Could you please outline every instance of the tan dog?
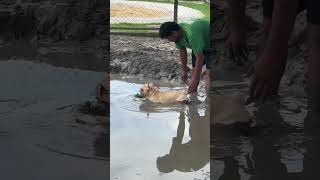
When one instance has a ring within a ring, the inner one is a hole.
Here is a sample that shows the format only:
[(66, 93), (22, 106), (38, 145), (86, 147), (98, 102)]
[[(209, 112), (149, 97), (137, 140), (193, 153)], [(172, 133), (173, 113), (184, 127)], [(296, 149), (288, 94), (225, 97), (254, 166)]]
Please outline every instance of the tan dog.
[(211, 124), (230, 125), (238, 123), (247, 123), (250, 121), (251, 117), (245, 106), (245, 102), (243, 98), (239, 96), (231, 96), (215, 95), (211, 95), (210, 98), (210, 114)]
[(161, 93), (159, 89), (153, 86), (153, 83), (148, 84), (150, 83), (143, 85), (140, 90), (140, 94), (145, 98), (151, 101), (152, 102), (156, 102), (164, 104), (168, 104), (180, 102), (184, 103), (188, 103), (189, 101), (189, 99), (186, 93), (187, 92), (179, 91), (162, 92)]

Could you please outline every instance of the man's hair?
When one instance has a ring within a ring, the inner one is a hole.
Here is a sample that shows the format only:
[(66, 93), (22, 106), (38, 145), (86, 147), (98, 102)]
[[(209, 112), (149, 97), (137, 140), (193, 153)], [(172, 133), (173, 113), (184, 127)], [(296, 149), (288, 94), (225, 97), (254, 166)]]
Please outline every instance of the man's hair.
[(180, 26), (177, 23), (173, 22), (166, 22), (164, 23), (160, 26), (159, 35), (161, 39), (171, 36), (173, 31), (178, 31), (180, 30)]

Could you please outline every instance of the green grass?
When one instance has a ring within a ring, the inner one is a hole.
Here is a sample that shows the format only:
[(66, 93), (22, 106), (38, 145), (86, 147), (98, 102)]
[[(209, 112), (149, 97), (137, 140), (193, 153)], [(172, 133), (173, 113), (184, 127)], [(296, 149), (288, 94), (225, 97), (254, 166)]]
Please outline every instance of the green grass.
[(155, 27), (160, 25), (160, 23), (148, 23), (142, 24), (138, 23), (140, 24), (136, 23), (118, 23), (116, 24), (111, 24), (111, 28), (117, 28), (132, 29), (140, 29), (142, 28), (147, 29), (151, 27)]
[[(155, 27), (159, 27), (161, 23), (148, 23), (144, 24), (138, 23), (119, 23), (117, 24), (111, 24), (111, 33), (116, 34), (123, 34), (127, 33), (132, 35), (133, 34), (145, 34), (149, 32), (153, 35), (156, 35), (155, 31)], [(191, 8), (198, 10), (205, 15), (202, 19), (208, 20), (209, 22), (210, 18), (210, 4), (208, 3), (198, 3), (194, 1), (181, 1), (180, 0), (179, 5)], [(146, 0), (149, 2), (168, 3), (172, 4), (174, 0)], [(136, 1), (147, 1), (145, 0), (133, 0)], [(178, 17), (178, 22), (179, 20), (179, 15)]]

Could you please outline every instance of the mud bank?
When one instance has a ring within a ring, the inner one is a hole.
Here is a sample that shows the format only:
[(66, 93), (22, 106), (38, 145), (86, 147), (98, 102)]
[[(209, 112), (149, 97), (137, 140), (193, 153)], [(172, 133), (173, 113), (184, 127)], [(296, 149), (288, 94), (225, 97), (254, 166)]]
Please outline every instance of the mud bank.
[(55, 40), (87, 40), (93, 37), (100, 39), (107, 39), (107, 25), (108, 23), (107, 18), (108, 2), (104, 0), (100, 1), (80, 0), (82, 1), (70, 0), (31, 0), (23, 1), (5, 0), (0, 2), (0, 11), (1, 27), (5, 27), (1, 32), (7, 34), (8, 38), (12, 37), (13, 34), (15, 38), (31, 37), (37, 40), (48, 37)]
[(33, 0), (21, 1), (5, 0), (0, 2), (0, 33), (0, 43), (1, 59), (12, 59), (22, 57), (27, 60), (29, 60), (46, 63), (58, 66), (68, 64), (81, 69), (92, 68), (88, 70), (108, 71), (107, 59), (109, 55), (108, 28), (109, 23), (107, 18), (108, 6), (108, 1), (97, 1), (83, 0), (79, 1), (71, 0)]
[(140, 37), (120, 36), (116, 36), (112, 35), (110, 38), (110, 67), (111, 73), (118, 74), (136, 75), (140, 76), (154, 79), (158, 80), (173, 81), (178, 81), (180, 78), (180, 69), (181, 69), (179, 57), (179, 53), (176, 49), (173, 43), (167, 42), (158, 38)]

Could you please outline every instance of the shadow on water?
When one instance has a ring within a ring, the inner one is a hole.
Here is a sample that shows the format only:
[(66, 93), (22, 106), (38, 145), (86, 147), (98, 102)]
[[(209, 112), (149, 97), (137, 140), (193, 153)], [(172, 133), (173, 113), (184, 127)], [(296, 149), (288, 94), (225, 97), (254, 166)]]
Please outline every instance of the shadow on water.
[[(140, 98), (133, 97), (140, 89), (142, 82), (136, 81), (127, 81), (111, 80), (111, 179), (129, 179), (133, 180), (137, 179), (152, 179), (157, 180), (163, 179), (167, 180), (190, 179), (210, 179), (209, 164), (209, 137), (209, 112), (206, 103), (200, 98), (189, 105), (182, 104), (166, 105), (161, 105), (156, 103), (152, 103)], [(158, 81), (161, 91), (172, 90), (172, 88), (164, 86)]]
[[(254, 110), (248, 106), (248, 110), (254, 111), (254, 118), (257, 122), (257, 127), (244, 133), (232, 128), (227, 127), (220, 129), (214, 126), (211, 127), (211, 158), (210, 162), (211, 172), (211, 179), (216, 180), (255, 180), (280, 179), (284, 180), (305, 179), (318, 179), (319, 177), (316, 168), (319, 163), (319, 153), (320, 147), (318, 143), (319, 137), (316, 133), (310, 134), (305, 131), (304, 122), (312, 118), (318, 118), (320, 114), (312, 115), (307, 111), (306, 104), (306, 98), (302, 97), (296, 97), (289, 88), (280, 91), (280, 98), (269, 102), (263, 105), (257, 105)], [(247, 83), (243, 78), (241, 84), (237, 79), (235, 82), (219, 79), (215, 85), (215, 89), (220, 93), (226, 95), (242, 94), (243, 95), (247, 94), (248, 88), (242, 85)]]

